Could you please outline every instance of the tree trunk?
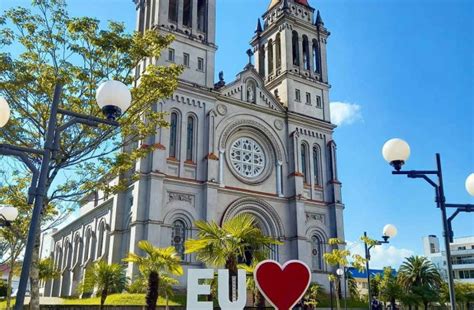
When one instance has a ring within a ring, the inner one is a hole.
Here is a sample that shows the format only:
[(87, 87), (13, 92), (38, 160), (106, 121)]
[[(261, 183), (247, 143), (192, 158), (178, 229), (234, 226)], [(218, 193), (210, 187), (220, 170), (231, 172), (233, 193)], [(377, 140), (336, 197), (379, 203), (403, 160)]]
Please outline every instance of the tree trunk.
[(156, 304), (158, 299), (159, 281), (159, 276), (157, 272), (150, 272), (149, 276), (148, 277), (148, 288), (146, 297), (147, 309), (150, 310), (155, 310), (156, 308)]
[(108, 293), (108, 287), (106, 286), (101, 292), (100, 309), (101, 310), (103, 309)]
[(33, 253), (32, 258), (32, 263), (30, 267), (30, 295), (31, 297), (29, 307), (30, 310), (40, 310), (39, 282), (39, 270), (38, 268), (39, 258), (40, 238), (41, 232), (40, 228), (36, 234), (36, 235)]
[(166, 290), (165, 294), (166, 304), (166, 308), (164, 309), (169, 310), (169, 302), (168, 293)]
[(258, 289), (257, 296), (257, 309), (260, 310), (265, 309), (265, 299), (261, 292)]
[(12, 247), (11, 255), (12, 255), (9, 266), (10, 270), (8, 276), (7, 283), (7, 287), (6, 306), (6, 310), (10, 310), (11, 304), (12, 286), (13, 270), (15, 263), (15, 258), (13, 249)]
[[(237, 264), (237, 258), (232, 256), (227, 259), (225, 266), (229, 271), (229, 299), (230, 301), (234, 301), (233, 296), (237, 294), (237, 275), (238, 271)], [(234, 278), (235, 280), (236, 285), (234, 285)]]

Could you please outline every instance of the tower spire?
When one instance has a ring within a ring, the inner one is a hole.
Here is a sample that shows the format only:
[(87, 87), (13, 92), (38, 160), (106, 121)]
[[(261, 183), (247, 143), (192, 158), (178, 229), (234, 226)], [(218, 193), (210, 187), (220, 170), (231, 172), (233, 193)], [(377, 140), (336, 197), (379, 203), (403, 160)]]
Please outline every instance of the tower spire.
[(262, 27), (261, 23), (260, 18), (258, 18), (257, 25), (255, 33), (258, 34), (260, 34), (263, 30), (262, 31)]
[(320, 12), (318, 9), (317, 14), (315, 25), (318, 26), (324, 26), (324, 23), (321, 17)]

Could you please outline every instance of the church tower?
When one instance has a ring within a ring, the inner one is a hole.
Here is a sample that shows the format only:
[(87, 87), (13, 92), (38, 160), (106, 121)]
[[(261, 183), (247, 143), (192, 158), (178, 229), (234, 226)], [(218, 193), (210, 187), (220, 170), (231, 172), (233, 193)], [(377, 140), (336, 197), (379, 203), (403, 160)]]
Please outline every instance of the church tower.
[(330, 121), (329, 108), (329, 91), (326, 52), (326, 40), (330, 34), (325, 27), (319, 12), (310, 6), (307, 0), (272, 0), (267, 11), (263, 16), (263, 27), (259, 18), (254, 38), (250, 41), (254, 51), (256, 68), (264, 80), (267, 88), (280, 99), (289, 111), (307, 115), (325, 121)]
[[(160, 65), (168, 65), (172, 63), (183, 65), (185, 69), (180, 78), (183, 81), (209, 88), (213, 88), (214, 82), (215, 54), (217, 49), (215, 42), (216, 0), (134, 0), (136, 5), (137, 17), (136, 30), (142, 32), (148, 29), (155, 29), (165, 35), (170, 34), (174, 35), (175, 39), (170, 46), (168, 50), (164, 50), (161, 56), (158, 60), (154, 60)], [(138, 70), (137, 74), (146, 67), (146, 60), (143, 65)]]

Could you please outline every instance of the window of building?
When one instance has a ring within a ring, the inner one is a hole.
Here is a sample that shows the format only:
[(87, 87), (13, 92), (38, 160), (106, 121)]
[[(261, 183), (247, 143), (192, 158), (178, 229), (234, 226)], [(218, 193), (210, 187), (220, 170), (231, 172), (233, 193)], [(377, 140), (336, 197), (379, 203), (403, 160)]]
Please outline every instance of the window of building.
[(198, 30), (203, 32), (207, 32), (206, 21), (206, 0), (198, 0), (197, 2), (198, 26)]
[(435, 244), (434, 243), (430, 243), (430, 253), (435, 253), (436, 249), (435, 248)]
[(321, 178), (322, 180), (320, 168), (321, 163), (320, 156), (320, 148), (316, 146), (314, 146), (313, 149), (313, 164), (314, 184), (317, 185), (321, 185)]
[(312, 269), (315, 270), (322, 270), (323, 268), (323, 260), (322, 262), (323, 254), (323, 244), (319, 236), (315, 235), (314, 234), (311, 238), (311, 245), (312, 265)]
[(231, 148), (230, 157), (232, 165), (236, 172), (240, 175), (247, 178), (251, 178), (256, 177), (262, 174), (265, 168), (266, 160), (265, 154), (262, 148), (258, 142), (253, 139), (249, 137), (241, 137), (236, 140), (231, 144)]
[(192, 27), (192, 0), (184, 0), (183, 7), (183, 25), (187, 27)]
[(281, 68), (281, 62), (282, 64), (281, 57), (281, 37), (279, 32), (276, 37), (275, 43), (276, 47), (276, 66), (277, 68)]
[(322, 105), (321, 96), (316, 96), (316, 107), (318, 108), (322, 108)]
[(173, 62), (175, 62), (175, 50), (171, 48), (169, 48), (168, 53), (168, 61)]
[(190, 65), (190, 55), (187, 53), (183, 53), (183, 65), (187, 67), (191, 66)]
[(301, 144), (301, 172), (304, 176), (304, 183), (309, 184), (308, 158), (308, 154), (307, 145), (305, 144)]
[(304, 70), (310, 70), (310, 64), (311, 60), (309, 50), (309, 43), (308, 38), (305, 34), (303, 37), (303, 60)]
[(295, 31), (293, 31), (292, 34), (292, 47), (293, 61), (293, 65), (298, 66), (299, 66), (300, 62), (299, 57), (299, 44), (298, 33)]
[(91, 230), (89, 227), (86, 232), (85, 245), (84, 252), (85, 250), (84, 257), (84, 262), (86, 262), (89, 258), (90, 253), (91, 235)]
[(265, 47), (262, 45), (259, 49), (259, 72), (261, 76), (265, 76), (266, 72), (265, 71)]
[(169, 157), (172, 158), (177, 158), (177, 147), (178, 143), (177, 139), (178, 121), (178, 115), (175, 111), (171, 113), (170, 122), (170, 138), (169, 153)]
[(176, 23), (178, 20), (178, 11), (179, 7), (178, 2), (180, 0), (169, 0), (168, 15), (168, 17), (169, 21), (174, 22)]
[(246, 88), (246, 98), (247, 102), (254, 103), (256, 103), (256, 85), (255, 81), (251, 80), (250, 79), (247, 83)]
[(296, 89), (295, 92), (295, 101), (300, 102), (301, 100), (301, 94), (299, 89)]
[(187, 120), (187, 138), (186, 157), (186, 161), (188, 161), (193, 162), (194, 158), (194, 150), (195, 130), (195, 122), (194, 118), (195, 117), (189, 116)]
[(181, 258), (183, 260), (185, 259), (185, 255), (184, 253), (185, 251), (184, 244), (186, 240), (186, 227), (185, 223), (181, 220), (177, 220), (172, 223), (171, 245), (175, 247), (177, 253)]
[(267, 46), (268, 52), (268, 73), (271, 74), (273, 73), (274, 60), (273, 49), (273, 40), (270, 39), (268, 42), (268, 48)]
[(320, 73), (320, 67), (319, 54), (319, 50), (317, 40), (313, 40), (312, 50), (313, 54), (313, 64), (314, 68), (313, 68), (315, 73)]
[(98, 241), (97, 256), (100, 257), (102, 256), (104, 248), (105, 238), (105, 223), (103, 222), (101, 222), (99, 227), (98, 238), (99, 236)]
[(306, 94), (306, 104), (311, 105), (311, 95), (308, 91)]
[(458, 246), (458, 250), (466, 250), (466, 247), (464, 246), (460, 246), (459, 248)]
[(198, 70), (200, 71), (204, 71), (204, 59), (200, 57), (198, 57)]

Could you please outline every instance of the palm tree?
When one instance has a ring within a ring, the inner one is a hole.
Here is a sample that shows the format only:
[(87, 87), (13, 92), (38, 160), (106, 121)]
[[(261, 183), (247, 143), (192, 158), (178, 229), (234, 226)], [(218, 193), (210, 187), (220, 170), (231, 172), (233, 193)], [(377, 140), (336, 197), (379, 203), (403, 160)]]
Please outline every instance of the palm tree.
[(399, 267), (398, 280), (400, 284), (405, 291), (409, 291), (416, 295), (422, 300), (426, 308), (428, 307), (429, 301), (425, 296), (433, 296), (433, 294), (425, 294), (428, 290), (437, 291), (443, 282), (439, 272), (433, 263), (429, 261), (426, 257), (418, 256), (412, 256), (407, 258), (405, 262)]
[(251, 264), (252, 265), (243, 264), (239, 264), (237, 268), (245, 270), (247, 274), (247, 290), (251, 291), (252, 293), (253, 300), (254, 306), (258, 309), (264, 309), (265, 307), (265, 299), (260, 291), (257, 286), (254, 277), (254, 271), (259, 262), (255, 260), (253, 260)]
[(158, 299), (159, 293), (160, 277), (167, 275), (174, 275), (181, 276), (183, 273), (183, 269), (180, 264), (181, 260), (174, 247), (161, 248), (155, 247), (148, 241), (143, 240), (138, 242), (138, 248), (144, 252), (146, 256), (140, 256), (133, 253), (129, 253), (128, 257), (124, 259), (124, 261), (137, 264), (140, 271), (143, 276), (147, 277), (148, 281), (148, 287), (146, 297), (147, 309), (153, 310), (156, 309), (156, 304)]
[[(215, 267), (224, 267), (229, 270), (229, 286), (235, 289), (232, 284), (232, 278), (237, 276), (238, 266), (239, 260), (243, 262), (246, 257), (248, 263), (252, 263), (248, 260), (250, 254), (252, 260), (260, 261), (264, 259), (268, 256), (268, 251), (271, 245), (282, 244), (282, 243), (270, 237), (265, 236), (256, 224), (255, 218), (248, 214), (240, 214), (223, 223), (221, 228), (217, 223), (213, 222), (197, 221), (195, 224), (198, 229), (198, 238), (185, 241), (186, 253), (197, 253), (197, 259), (208, 265)], [(228, 295), (232, 297), (232, 290)]]
[(85, 279), (81, 289), (84, 292), (88, 292), (93, 291), (95, 287), (100, 293), (101, 298), (100, 303), (100, 309), (103, 309), (103, 306), (108, 295), (112, 293), (120, 293), (126, 288), (128, 280), (125, 274), (125, 271), (123, 266), (119, 264), (109, 264), (102, 260), (92, 265), (90, 269), (86, 271)]

